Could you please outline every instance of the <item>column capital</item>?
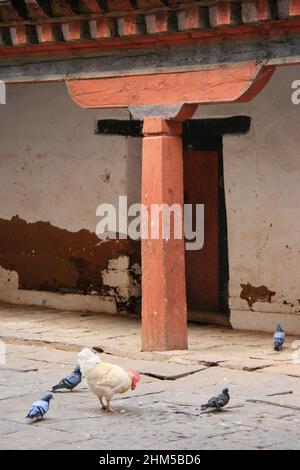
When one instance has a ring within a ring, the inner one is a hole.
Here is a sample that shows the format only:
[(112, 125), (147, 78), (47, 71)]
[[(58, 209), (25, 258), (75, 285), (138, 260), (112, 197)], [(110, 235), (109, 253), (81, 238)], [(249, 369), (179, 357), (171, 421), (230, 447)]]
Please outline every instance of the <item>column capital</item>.
[(160, 117), (154, 117), (150, 118), (145, 118), (143, 128), (143, 133), (144, 137), (153, 136), (180, 136), (182, 133), (182, 122), (174, 121), (170, 120), (166, 120)]
[(192, 118), (197, 109), (197, 104), (179, 103), (175, 103), (170, 105), (136, 106), (129, 106), (129, 110), (133, 118), (139, 120), (144, 120), (148, 118), (161, 118), (165, 120), (183, 121)]

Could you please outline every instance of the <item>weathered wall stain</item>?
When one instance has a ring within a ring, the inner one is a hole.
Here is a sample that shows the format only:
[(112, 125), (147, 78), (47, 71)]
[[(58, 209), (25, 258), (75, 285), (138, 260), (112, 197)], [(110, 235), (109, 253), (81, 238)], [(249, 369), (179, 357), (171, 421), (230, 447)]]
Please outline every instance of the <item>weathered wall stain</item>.
[(135, 262), (140, 263), (140, 243), (130, 240), (114, 240), (100, 241), (96, 235), (84, 229), (74, 233), (63, 229), (52, 226), (49, 222), (42, 222), (28, 223), (15, 215), (11, 220), (0, 219), (0, 266), (8, 270), (16, 271), (19, 276), (19, 285), (20, 289), (41, 290), (60, 292), (70, 292), (86, 294), (95, 291), (105, 294), (101, 272), (108, 267), (108, 260), (117, 258), (121, 255), (129, 255), (131, 267)]
[(271, 291), (265, 286), (255, 287), (253, 286), (249, 283), (245, 284), (241, 284), (242, 291), (241, 292), (240, 297), (241, 299), (246, 300), (250, 308), (252, 308), (253, 304), (258, 301), (261, 302), (269, 302), (269, 304), (272, 300), (272, 298), (276, 293), (277, 292)]

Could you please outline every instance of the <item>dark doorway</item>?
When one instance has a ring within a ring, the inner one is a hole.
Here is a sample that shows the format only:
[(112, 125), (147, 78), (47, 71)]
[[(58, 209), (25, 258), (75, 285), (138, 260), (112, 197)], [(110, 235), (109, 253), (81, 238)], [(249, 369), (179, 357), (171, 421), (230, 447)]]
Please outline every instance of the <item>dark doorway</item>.
[(185, 129), (183, 137), (184, 153), (184, 173), (185, 203), (194, 204), (204, 204), (204, 245), (202, 249), (197, 251), (186, 251), (186, 273), (187, 303), (190, 320), (201, 321), (207, 323), (228, 324), (229, 313), (228, 300), (229, 269), (226, 206), (224, 184), (223, 157), (223, 134), (228, 133), (243, 133), (249, 131), (251, 119), (243, 116), (223, 119), (193, 120), (185, 122)]
[(220, 282), (219, 237), (219, 232), (221, 229), (219, 221), (219, 177), (218, 160), (220, 157), (219, 151), (212, 151), (188, 150), (184, 152), (184, 182), (185, 194), (184, 203), (193, 205), (193, 220), (195, 216), (195, 208), (196, 204), (204, 204), (204, 245), (201, 250), (191, 251), (186, 250), (186, 281), (188, 309), (212, 312), (220, 312), (219, 286)]

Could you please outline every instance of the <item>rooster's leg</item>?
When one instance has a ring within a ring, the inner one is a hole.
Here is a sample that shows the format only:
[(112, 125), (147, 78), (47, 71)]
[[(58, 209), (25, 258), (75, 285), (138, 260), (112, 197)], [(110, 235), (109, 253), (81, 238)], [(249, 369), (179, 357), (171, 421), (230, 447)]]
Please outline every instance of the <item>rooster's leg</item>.
[(105, 405), (105, 404), (102, 397), (99, 398), (101, 405), (102, 409), (106, 411), (108, 408), (107, 409), (108, 405)]
[(122, 414), (127, 412), (126, 411), (122, 409), (123, 410), (116, 410), (111, 407), (110, 401), (107, 401), (107, 406), (106, 411), (114, 413), (118, 413)]
[(110, 402), (111, 401), (107, 401), (107, 406), (106, 410), (113, 413), (118, 413), (118, 410), (116, 410), (112, 409)]

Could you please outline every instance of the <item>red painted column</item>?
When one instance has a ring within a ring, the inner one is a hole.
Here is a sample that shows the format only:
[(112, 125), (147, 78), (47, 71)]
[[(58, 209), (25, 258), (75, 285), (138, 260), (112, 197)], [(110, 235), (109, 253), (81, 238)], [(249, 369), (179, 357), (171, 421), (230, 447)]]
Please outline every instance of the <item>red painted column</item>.
[[(161, 231), (158, 239), (142, 239), (142, 351), (162, 351), (178, 349), (187, 349), (188, 345), (187, 334), (187, 320), (185, 270), (185, 254), (184, 239), (174, 239), (172, 232), (169, 240), (163, 239)], [(181, 133), (182, 126), (180, 122), (166, 120), (159, 118), (146, 118), (144, 122), (143, 135), (144, 133), (142, 156), (142, 203), (147, 207), (149, 215), (153, 204), (167, 204), (171, 206), (175, 203), (183, 205), (183, 157)], [(149, 232), (151, 229), (151, 218), (149, 217)]]

